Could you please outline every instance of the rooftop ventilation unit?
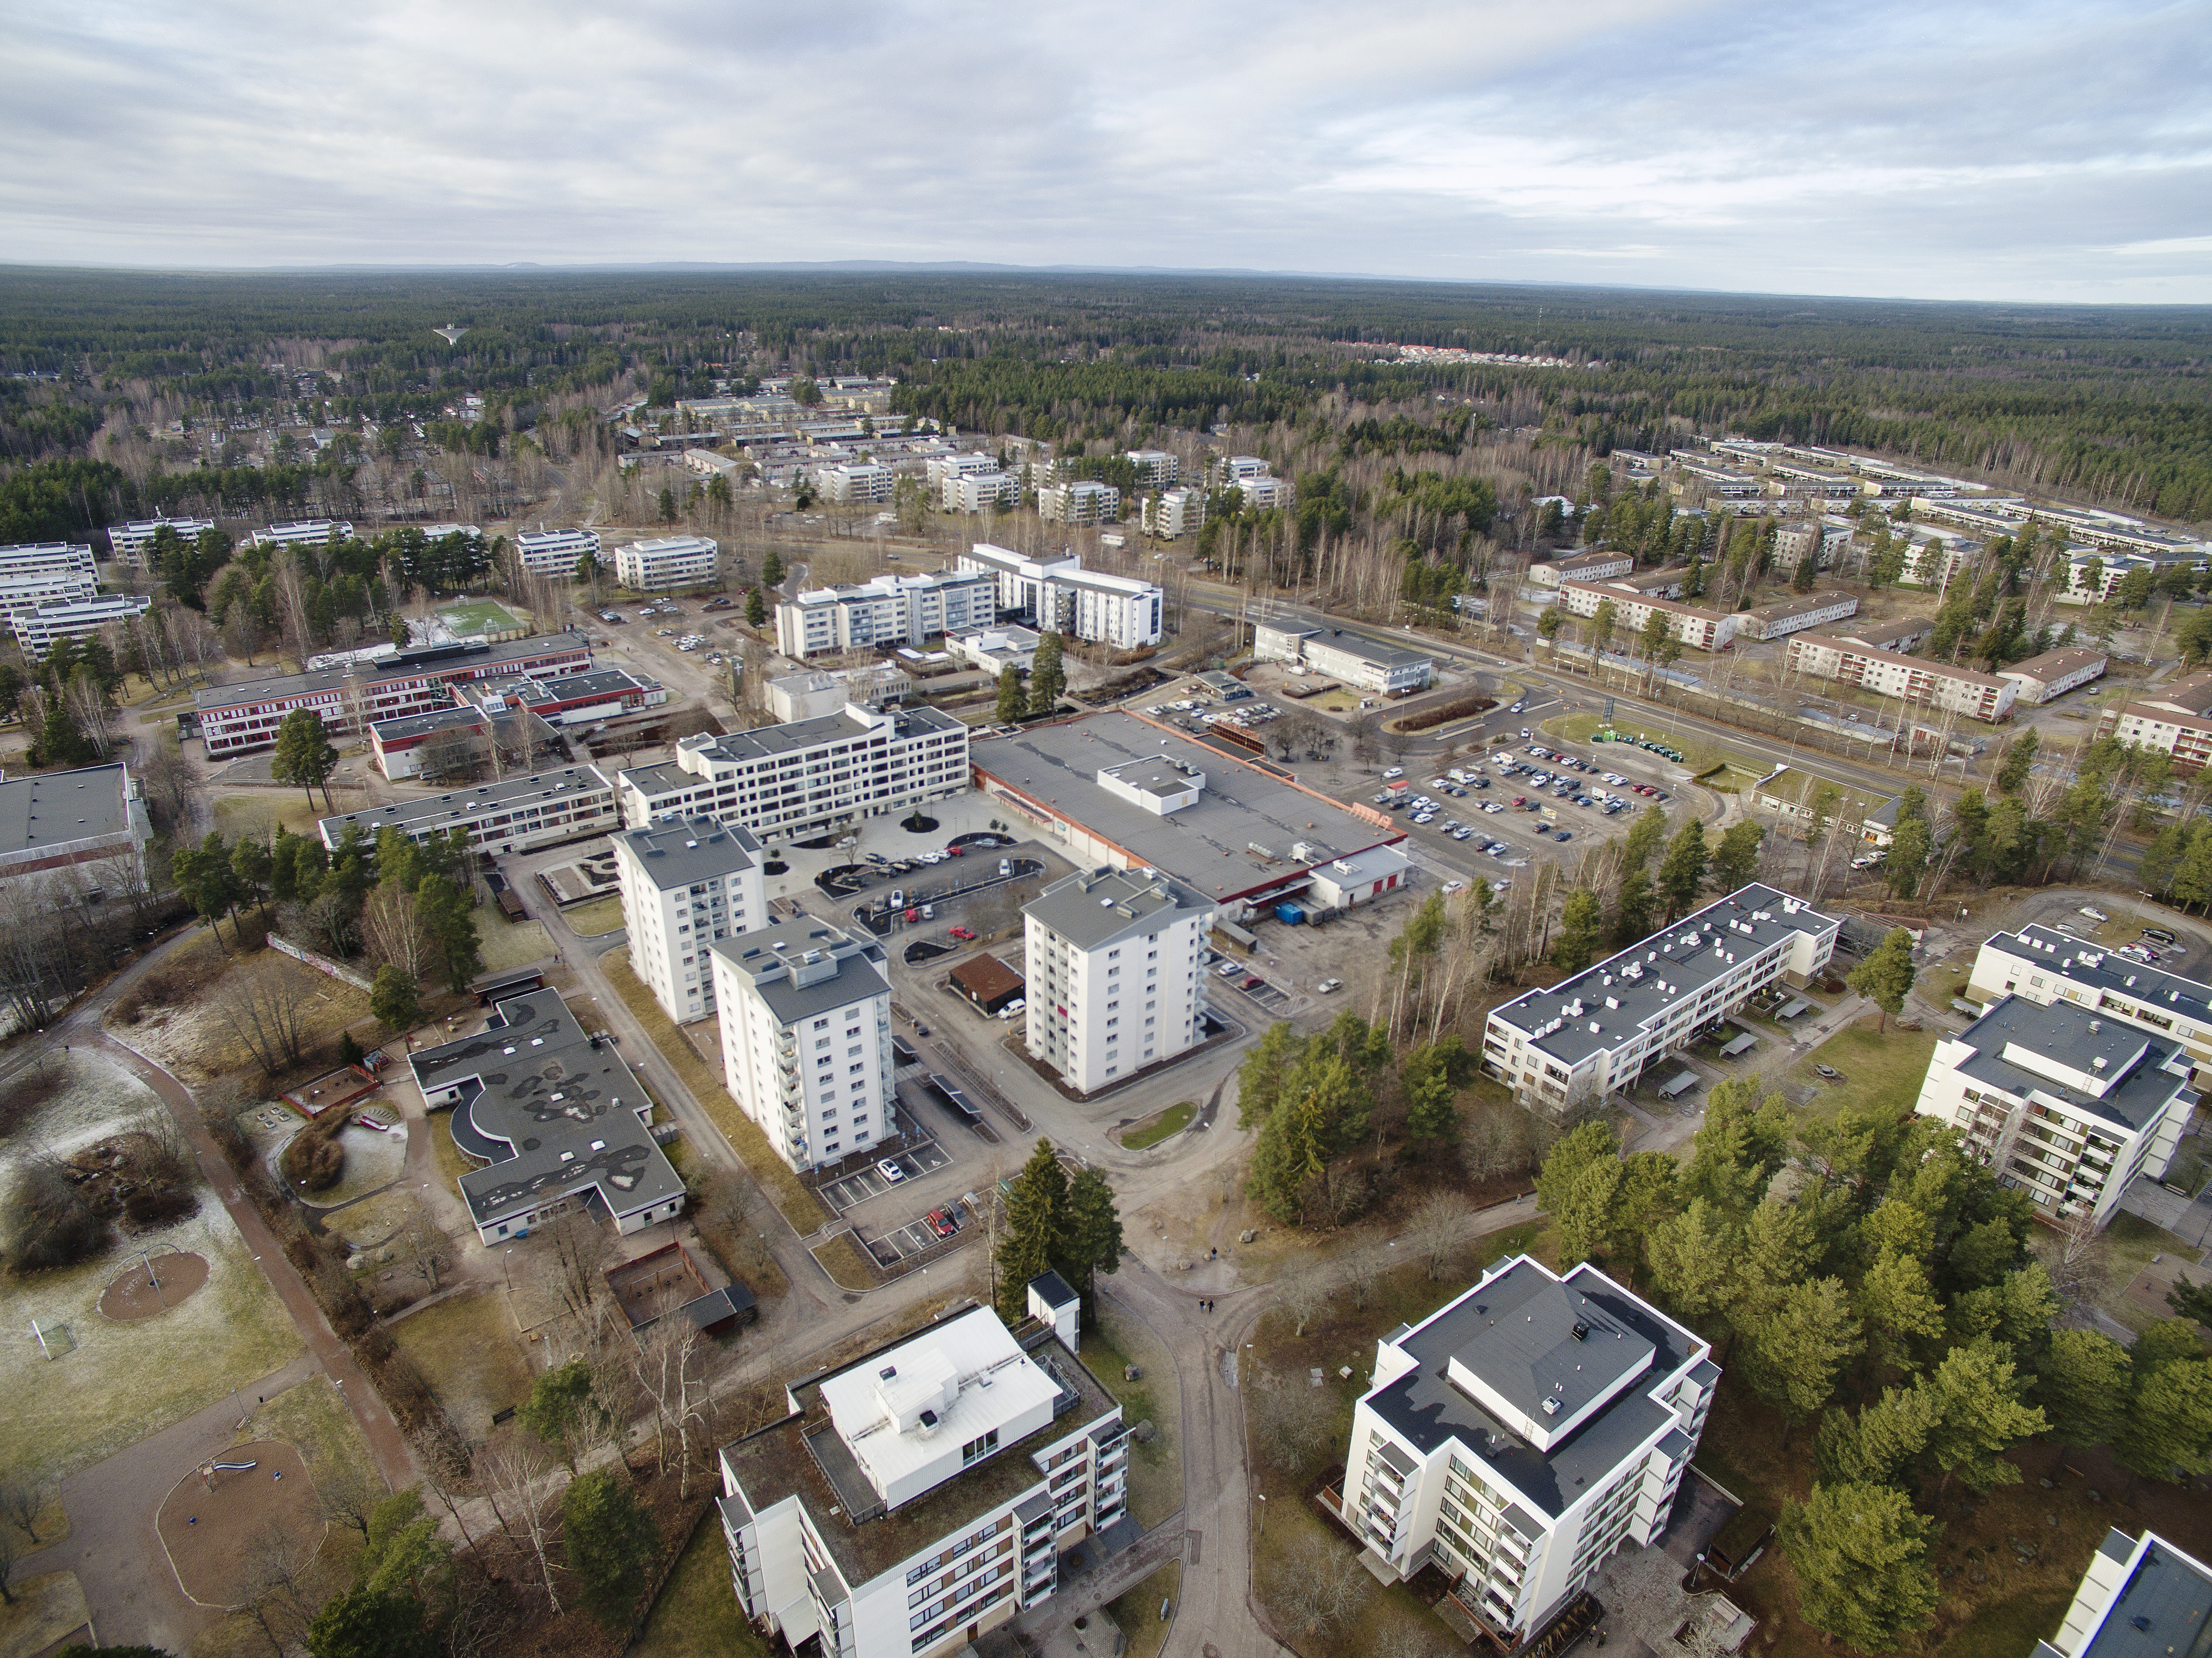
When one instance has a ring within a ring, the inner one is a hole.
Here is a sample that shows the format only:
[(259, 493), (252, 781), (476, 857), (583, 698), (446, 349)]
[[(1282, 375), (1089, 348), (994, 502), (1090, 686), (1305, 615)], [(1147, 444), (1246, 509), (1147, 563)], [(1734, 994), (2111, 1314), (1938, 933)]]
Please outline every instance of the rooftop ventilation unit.
[(1555, 1396), (1547, 1396), (1542, 1400), (1540, 1407), (1544, 1414), (1547, 1417), (1556, 1416), (1560, 1409), (1560, 1402)]

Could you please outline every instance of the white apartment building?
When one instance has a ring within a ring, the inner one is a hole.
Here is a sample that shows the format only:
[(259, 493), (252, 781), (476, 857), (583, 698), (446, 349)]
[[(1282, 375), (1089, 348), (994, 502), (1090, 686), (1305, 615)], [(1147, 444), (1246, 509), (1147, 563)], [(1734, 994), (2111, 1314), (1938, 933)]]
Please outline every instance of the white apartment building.
[(890, 467), (872, 462), (854, 461), (820, 467), (815, 473), (817, 489), (824, 501), (836, 503), (882, 502), (891, 500), (896, 479)]
[(949, 571), (913, 575), (882, 574), (860, 586), (806, 590), (775, 607), (778, 651), (793, 659), (890, 645), (918, 647), (933, 637), (988, 627), (995, 619), (996, 583), (983, 573)]
[(2116, 1528), (2109, 1531), (2091, 1558), (2078, 1591), (2053, 1638), (2038, 1642), (2032, 1658), (2161, 1658), (2167, 1647), (2185, 1650), (2195, 1658), (2202, 1652), (2209, 1619), (2212, 1619), (2212, 1569), (2148, 1529), (2138, 1540)]
[(1432, 683), (1435, 675), (1433, 659), (1419, 652), (1338, 629), (1300, 629), (1261, 624), (1255, 627), (1255, 659), (1307, 665), (1318, 672), (1358, 688), (1400, 697)]
[(1179, 479), (1181, 463), (1173, 452), (1155, 449), (1126, 451), (1124, 458), (1134, 467), (1139, 487), (1146, 489), (1165, 489), (1176, 485)]
[(1216, 908), (1191, 890), (1152, 871), (1102, 871), (1065, 877), (1024, 907), (1027, 1008), (1025, 1023), (1028, 1053), (1056, 1070), (1070, 1087), (1085, 1095), (1182, 1054), (1205, 1040), (1207, 974), (1203, 970), (1204, 938), (1214, 924)]
[(1534, 989), (1492, 1011), (1486, 1025), (1480, 1063), (1485, 1072), (1510, 1085), (1522, 1103), (1556, 1111), (1630, 1087), (1646, 1068), (1736, 1010), (1759, 991), (1784, 980), (1801, 986), (1827, 965), (1841, 922), (1775, 889), (1754, 883), (1713, 902), (1553, 987)]
[(618, 776), (623, 822), (641, 829), (664, 817), (710, 815), (744, 826), (764, 841), (804, 835), (869, 817), (903, 812), (920, 804), (964, 792), (969, 782), (969, 726), (948, 715), (927, 708), (881, 710), (850, 704), (830, 716), (717, 737), (705, 733), (678, 739), (674, 762), (623, 771)]
[(767, 708), (777, 724), (785, 725), (834, 716), (848, 703), (872, 708), (903, 701), (913, 690), (912, 678), (890, 662), (878, 660), (860, 666), (836, 670), (812, 671), (775, 677), (766, 682)]
[(40, 607), (10, 618), (15, 635), (27, 654), (35, 660), (42, 660), (56, 640), (64, 637), (82, 637), (147, 612), (153, 604), (149, 597), (111, 593)]
[(682, 1024), (714, 1014), (717, 1002), (708, 949), (713, 942), (760, 929), (768, 920), (759, 842), (744, 827), (703, 816), (617, 834), (611, 837), (633, 969), (674, 1022)]
[(1035, 560), (988, 543), (976, 543), (957, 558), (959, 570), (988, 574), (997, 581), (997, 610), (1023, 615), (1040, 631), (1056, 631), (1087, 642), (1103, 642), (1126, 650), (1159, 643), (1164, 637), (1164, 594), (1156, 584), (1083, 569), (1079, 557), (1071, 553), (1055, 560)]
[(514, 543), (520, 563), (526, 571), (572, 580), (579, 562), (586, 553), (597, 560), (601, 551), (601, 538), (596, 531), (580, 526), (555, 530), (517, 534)]
[(892, 1133), (893, 1091), (890, 987), (881, 945), (870, 936), (851, 936), (819, 922), (761, 928), (709, 942), (702, 948), (711, 969), (713, 1000), (721, 1040), (726, 1087), (785, 1161), (796, 1171), (834, 1164)]
[(163, 529), (170, 530), (186, 543), (194, 542), (201, 533), (216, 526), (212, 519), (158, 517), (151, 519), (109, 525), (106, 531), (115, 562), (139, 568), (146, 568), (154, 537)]
[(1097, 1531), (1126, 1541), (1128, 1430), (1120, 1407), (1076, 1357), (1075, 1294), (1049, 1272), (1029, 1286), (1030, 1316), (1011, 1331), (989, 1308), (958, 1311), (842, 1367), (790, 1385), (783, 1421), (722, 1448), (720, 1515), (738, 1602), (789, 1650), (817, 1649), (827, 1658), (948, 1658), (1056, 1592), (1058, 1556)]
[[(13, 631), (27, 618), (43, 607), (78, 604), (94, 599), (98, 594), (97, 580), (88, 568), (80, 572), (73, 563), (57, 560), (46, 568), (19, 568), (11, 571), (0, 565), (0, 624)], [(70, 549), (69, 552), (83, 551), (89, 564), (90, 549)]]
[(1272, 476), (1272, 464), (1261, 458), (1247, 455), (1225, 457), (1219, 464), (1221, 477), (1224, 486), (1241, 486), (1251, 481)]
[(248, 536), (247, 545), (272, 547), (306, 544), (320, 545), (334, 539), (345, 540), (354, 536), (354, 523), (345, 520), (316, 519), (273, 524)]
[(1233, 486), (1240, 492), (1242, 507), (1248, 511), (1261, 511), (1276, 508), (1286, 509), (1295, 505), (1296, 490), (1288, 480), (1267, 475), (1245, 477), (1237, 481)]
[(1767, 641), (1796, 632), (1844, 620), (1856, 614), (1860, 603), (1855, 596), (1838, 590), (1800, 595), (1743, 612), (1739, 631)]
[(1787, 665), (1792, 671), (1853, 684), (1881, 695), (1992, 723), (2007, 719), (2020, 693), (2017, 682), (1930, 659), (1869, 647), (1845, 637), (1805, 632), (1789, 639)]
[(1195, 533), (1205, 522), (1205, 496), (1202, 491), (1188, 488), (1174, 488), (1145, 498), (1141, 507), (1140, 525), (1145, 532), (1160, 539), (1176, 540)]
[(2192, 674), (2160, 689), (2149, 696), (2106, 712), (2100, 722), (2098, 736), (2116, 735), (2121, 742), (2172, 755), (2176, 768), (2195, 770), (2212, 761), (2212, 669)]
[(2055, 928), (2033, 926), (1993, 935), (1981, 947), (1970, 974), (1968, 993), (1985, 1004), (2012, 994), (2044, 1005), (2062, 1002), (2136, 1026), (2162, 1039), (2177, 1041), (2212, 1084), (2212, 987), (2113, 953)]
[(90, 544), (58, 543), (18, 544), (0, 547), (0, 583), (38, 578), (88, 584), (88, 587), (97, 580), (95, 555)]
[(1626, 643), (1630, 635), (1639, 635), (1655, 613), (1664, 616), (1669, 634), (1686, 645), (1713, 652), (1729, 646), (1741, 623), (1741, 613), (1717, 611), (1641, 592), (1626, 578), (1606, 581), (1563, 580), (1559, 604), (1571, 615), (1595, 617), (1601, 605), (1610, 601), (1615, 612), (1615, 646)]
[(1044, 521), (1079, 525), (1103, 524), (1118, 521), (1121, 500), (1118, 488), (1092, 480), (1078, 480), (1042, 486), (1037, 492), (1038, 511)]
[(2021, 1188), (2052, 1219), (2083, 1218), (2100, 1229), (2110, 1222), (2129, 1183), (2139, 1175), (2161, 1177), (2199, 1096), (2191, 1090), (2192, 1060), (2183, 1045), (2136, 1022), (2106, 1017), (2070, 999), (2039, 999), (2018, 993), (2002, 996), (1962, 1033), (1938, 1041), (1915, 1110), (1955, 1127), (1965, 1151), (1991, 1169), (2003, 1184)]
[(1433, 1564), (1448, 1580), (1458, 1610), (1510, 1651), (1529, 1639), (1624, 1546), (1646, 1547), (1662, 1532), (1700, 1438), (1721, 1373), (1706, 1342), (1586, 1263), (1560, 1277), (1526, 1254), (1498, 1261), (1465, 1293), (1434, 1314), (1378, 1341), (1370, 1386), (1356, 1406), (1341, 1489), (1322, 1494), (1363, 1542), (1376, 1575), (1402, 1582)]
[(1943, 590), (1963, 573), (1970, 572), (1982, 555), (1983, 544), (1948, 530), (1924, 530), (1915, 537), (1905, 550), (1902, 571), (1899, 578), (1899, 585)]
[(1534, 585), (1557, 588), (1567, 580), (1602, 581), (1629, 574), (1633, 569), (1633, 558), (1626, 554), (1608, 550), (1576, 554), (1565, 558), (1530, 565), (1527, 579)]
[(2015, 682), (2020, 688), (2017, 701), (2040, 706), (2070, 689), (2100, 677), (2106, 671), (2110, 659), (2105, 652), (2085, 647), (2071, 647), (2051, 651), (1997, 670), (1996, 677)]
[(924, 465), (925, 482), (932, 490), (940, 489), (949, 477), (999, 472), (1004, 470), (995, 455), (978, 451), (967, 452), (935, 453), (927, 457)]
[(1012, 510), (1020, 504), (1021, 485), (1018, 476), (994, 469), (951, 473), (943, 481), (941, 500), (944, 511), (972, 514), (989, 510)]
[(655, 592), (709, 584), (715, 579), (719, 547), (714, 538), (691, 535), (679, 535), (639, 541), (617, 550), (615, 556), (616, 579), (624, 586), (638, 592)]
[(325, 847), (337, 851), (350, 829), (372, 841), (384, 827), (396, 827), (419, 844), (431, 835), (465, 830), (473, 850), (492, 858), (607, 833), (621, 825), (614, 787), (595, 766), (585, 765), (492, 781), (320, 819), (317, 828)]

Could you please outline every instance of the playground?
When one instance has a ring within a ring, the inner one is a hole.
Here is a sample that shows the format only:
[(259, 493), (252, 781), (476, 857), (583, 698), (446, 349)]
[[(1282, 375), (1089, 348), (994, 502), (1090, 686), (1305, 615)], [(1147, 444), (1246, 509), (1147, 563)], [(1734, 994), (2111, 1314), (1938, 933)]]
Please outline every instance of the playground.
[(210, 1461), (187, 1470), (161, 1503), (156, 1527), (180, 1586), (194, 1603), (223, 1608), (234, 1603), (253, 1538), (273, 1523), (296, 1538), (304, 1558), (321, 1537), (326, 1524), (318, 1514), (313, 1485), (299, 1452), (283, 1441), (265, 1440), (230, 1446)]
[(106, 1284), (97, 1304), (101, 1315), (114, 1322), (131, 1323), (154, 1317), (181, 1304), (207, 1284), (210, 1269), (207, 1259), (195, 1253), (172, 1250), (150, 1254), (136, 1261)]

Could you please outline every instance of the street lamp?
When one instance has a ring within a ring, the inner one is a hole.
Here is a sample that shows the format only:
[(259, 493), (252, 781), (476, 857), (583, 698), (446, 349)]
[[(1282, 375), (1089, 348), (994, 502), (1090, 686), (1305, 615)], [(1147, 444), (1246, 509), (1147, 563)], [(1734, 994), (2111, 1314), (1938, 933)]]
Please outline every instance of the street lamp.
[(1260, 1515), (1259, 1535), (1264, 1536), (1264, 1532), (1267, 1498), (1265, 1493), (1260, 1493), (1257, 1497), (1261, 1506), (1259, 1510)]

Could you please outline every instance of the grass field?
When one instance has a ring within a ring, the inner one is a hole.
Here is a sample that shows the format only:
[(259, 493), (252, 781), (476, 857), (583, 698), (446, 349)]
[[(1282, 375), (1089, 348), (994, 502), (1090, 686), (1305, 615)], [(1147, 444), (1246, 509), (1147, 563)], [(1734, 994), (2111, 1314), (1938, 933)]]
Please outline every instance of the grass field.
[(609, 895), (577, 904), (561, 911), (564, 923), (581, 937), (595, 937), (618, 930), (625, 925), (622, 902), (619, 896)]
[[(1096, 1326), (1082, 1331), (1079, 1345), (1083, 1362), (1122, 1406), (1124, 1420), (1131, 1424), (1150, 1420), (1157, 1430), (1150, 1443), (1132, 1444), (1129, 1475), (1130, 1513), (1147, 1530), (1167, 1518), (1184, 1503), (1179, 1394), (1172, 1384), (1174, 1374), (1169, 1355), (1148, 1329), (1103, 1305)], [(1125, 1372), (1133, 1363), (1141, 1372), (1138, 1380), (1127, 1380)], [(1165, 1378), (1169, 1385), (1155, 1389), (1155, 1377)]]
[(410, 1357), (462, 1432), (478, 1437), (489, 1431), (494, 1412), (520, 1403), (535, 1379), (501, 1297), (489, 1291), (466, 1291), (392, 1323), (389, 1327), (398, 1346)]
[(1194, 1102), (1182, 1102), (1138, 1123), (1117, 1137), (1126, 1149), (1142, 1150), (1152, 1148), (1186, 1127), (1197, 1114), (1198, 1107)]
[[(1816, 1121), (1833, 1117), (1847, 1107), (1875, 1104), (1895, 1107), (1899, 1112), (1910, 1111), (1918, 1096), (1935, 1047), (1942, 1033), (1930, 1029), (1911, 1033), (1893, 1028), (1880, 1034), (1878, 1016), (1869, 1016), (1830, 1039), (1789, 1070), (1789, 1079), (1820, 1089), (1803, 1114)], [(1822, 1084), (1813, 1069), (1814, 1063), (1826, 1064), (1842, 1074), (1843, 1082), (1832, 1085)]]
[(730, 1559), (716, 1511), (710, 1508), (702, 1519), (653, 1605), (638, 1643), (630, 1649), (630, 1658), (766, 1658), (767, 1648), (739, 1607), (732, 1588)]
[[(1108, 1605), (1105, 1609), (1126, 1639), (1125, 1658), (1155, 1658), (1171, 1625), (1173, 1604), (1180, 1588), (1181, 1563), (1170, 1561)], [(1170, 1607), (1170, 1619), (1164, 1621), (1160, 1616), (1164, 1602)]]
[(487, 598), (465, 600), (441, 607), (437, 613), (459, 637), (481, 634), (502, 635), (520, 632), (523, 624), (497, 602)]
[(850, 1231), (842, 1231), (811, 1250), (817, 1261), (840, 1287), (853, 1291), (865, 1291), (876, 1286), (878, 1275)]
[[(1663, 721), (1641, 720), (1624, 714), (1610, 721), (1610, 729), (1621, 737), (1646, 737), (1683, 753), (1688, 768), (1695, 774), (1722, 765), (1755, 781), (1772, 769), (1689, 732), (1670, 732)], [(1592, 734), (1609, 725), (1601, 714), (1580, 713), (1545, 720), (1540, 729), (1549, 736), (1591, 749), (1594, 756), (1601, 760), (1612, 744), (1592, 744)], [(1632, 751), (1655, 760), (1664, 758), (1638, 749)]]
[(326, 1376), (317, 1375), (291, 1388), (254, 1409), (250, 1427), (241, 1431), (240, 1440), (281, 1439), (297, 1448), (313, 1479), (348, 1466), (374, 1470), (374, 1463), (357, 1421)]
[(732, 1145), (759, 1185), (801, 1236), (812, 1233), (830, 1220), (830, 1212), (770, 1147), (762, 1130), (738, 1108), (721, 1084), (683, 1036), (629, 966), (627, 948), (609, 950), (600, 960), (608, 979), (662, 1055)]

